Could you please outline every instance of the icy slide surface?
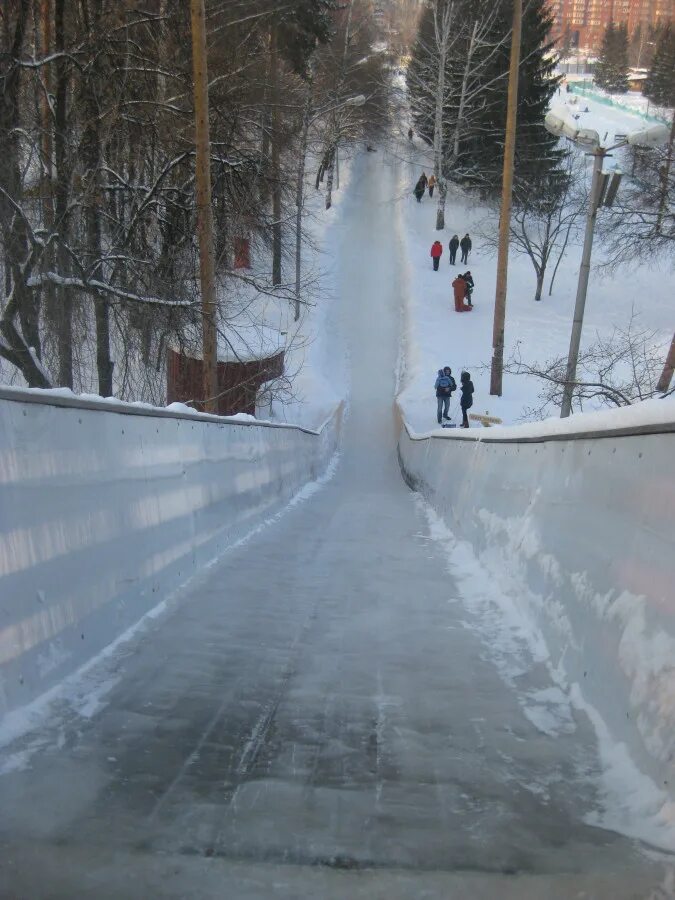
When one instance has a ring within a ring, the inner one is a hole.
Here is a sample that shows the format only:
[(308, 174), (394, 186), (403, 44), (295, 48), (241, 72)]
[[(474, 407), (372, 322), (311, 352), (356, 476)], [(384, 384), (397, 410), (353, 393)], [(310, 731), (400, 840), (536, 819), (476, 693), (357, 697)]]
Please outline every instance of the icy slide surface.
[[(0, 784), (0, 896), (52, 897), (469, 898), (645, 897), (669, 882), (665, 863), (644, 856), (632, 840), (588, 823), (603, 805), (597, 741), (589, 719), (566, 703), (545, 665), (518, 642), (505, 640), (509, 625), (477, 603), (466, 603), (467, 587), (452, 571), (443, 524), (400, 477), (393, 406), (402, 295), (397, 197), (399, 165), (379, 152), (357, 160), (341, 252), (342, 327), (349, 341), (352, 391), (340, 465), (333, 480), (210, 569), (197, 590), (154, 626), (134, 650), (103, 666), (97, 709), (89, 718), (65, 699), (46, 724), (5, 753)], [(523, 694), (538, 696), (550, 715), (528, 713)]]

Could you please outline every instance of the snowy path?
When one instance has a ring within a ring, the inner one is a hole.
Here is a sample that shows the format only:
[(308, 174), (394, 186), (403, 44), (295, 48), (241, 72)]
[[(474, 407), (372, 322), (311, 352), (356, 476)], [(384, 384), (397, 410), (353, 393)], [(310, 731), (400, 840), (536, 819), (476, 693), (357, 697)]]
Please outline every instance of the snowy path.
[(629, 840), (582, 823), (598, 801), (594, 790), (595, 750), (588, 722), (571, 720), (552, 737), (537, 729), (524, 714), (515, 683), (529, 690), (550, 688), (545, 673), (534, 666), (504, 681), (481, 623), (460, 601), (440, 545), (431, 539), (423, 506), (404, 486), (397, 466), (392, 408), (401, 301), (397, 166), (377, 153), (357, 160), (342, 233), (343, 323), (350, 350), (352, 397), (342, 459), (335, 479), (253, 539), (226, 556), (194, 595), (150, 633), (137, 653), (124, 659), (104, 708), (89, 720), (71, 714), (52, 726), (54, 744), (33, 755), (28, 768), (0, 777), (0, 896), (22, 897), (531, 897), (630, 897), (651, 873)]

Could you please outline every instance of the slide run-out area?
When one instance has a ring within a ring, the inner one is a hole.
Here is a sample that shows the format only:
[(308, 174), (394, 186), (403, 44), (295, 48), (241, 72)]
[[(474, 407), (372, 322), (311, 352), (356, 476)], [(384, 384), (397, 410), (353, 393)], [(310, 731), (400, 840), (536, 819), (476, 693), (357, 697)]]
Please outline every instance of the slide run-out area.
[(573, 714), (552, 733), (536, 726), (521, 705), (519, 691), (555, 691), (544, 666), (494, 658), (494, 621), (487, 628), (479, 609), (467, 607), (430, 522), (434, 516), (400, 477), (393, 409), (405, 288), (399, 199), (409, 174), (395, 158), (381, 151), (357, 158), (339, 229), (340, 302), (336, 321), (349, 352), (350, 403), (335, 477), (248, 541), (226, 553), (174, 610), (153, 625), (131, 653), (120, 653), (98, 708), (89, 718), (71, 711), (51, 718), (40, 736), (26, 738), (26, 765), (8, 765), (0, 780), (0, 897), (24, 898), (269, 897), (468, 897), (667, 897), (666, 863), (624, 836), (587, 824), (600, 803), (595, 733), (582, 714)]

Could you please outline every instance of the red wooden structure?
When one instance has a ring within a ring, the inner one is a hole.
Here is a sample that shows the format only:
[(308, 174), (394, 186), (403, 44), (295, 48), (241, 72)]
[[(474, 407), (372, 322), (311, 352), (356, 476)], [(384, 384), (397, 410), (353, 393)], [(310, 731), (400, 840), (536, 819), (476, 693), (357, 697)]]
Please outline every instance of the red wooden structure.
[[(256, 393), (263, 383), (283, 374), (284, 368), (284, 350), (272, 356), (243, 362), (235, 361), (218, 363), (218, 415), (232, 415), (239, 412), (255, 415)], [(187, 356), (169, 348), (167, 355), (167, 403), (178, 402), (187, 403), (199, 410), (203, 410), (203, 404), (199, 401), (203, 396), (202, 360)]]
[(244, 237), (234, 237), (233, 244), (234, 268), (241, 268), (250, 269), (251, 267), (250, 254), (250, 242), (248, 238)]

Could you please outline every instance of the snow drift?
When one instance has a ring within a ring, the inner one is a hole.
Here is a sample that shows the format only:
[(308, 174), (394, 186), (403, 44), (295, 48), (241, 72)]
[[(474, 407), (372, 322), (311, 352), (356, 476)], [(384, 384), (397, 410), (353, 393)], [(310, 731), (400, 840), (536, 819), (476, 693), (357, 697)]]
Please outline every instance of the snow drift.
[(218, 554), (286, 504), (304, 485), (322, 475), (335, 450), (341, 421), (340, 406), (319, 431), (257, 422), (250, 417), (220, 418), (202, 415), (180, 406), (167, 410), (109, 400), (76, 398), (63, 391), (0, 390), (0, 715), (32, 700), (89, 660)]
[[(550, 655), (549, 665), (578, 707), (586, 711), (595, 725), (607, 769), (615, 765), (618, 754), (633, 760), (659, 789), (649, 812), (666, 827), (675, 807), (670, 801), (675, 789), (675, 447), (675, 402), (663, 399), (613, 413), (574, 417), (557, 429), (547, 424), (454, 433), (448, 431), (417, 435), (403, 422), (398, 451), (405, 479), (431, 502), (458, 540), (466, 540), (500, 589), (544, 638)], [(633, 789), (624, 781), (624, 793)]]

